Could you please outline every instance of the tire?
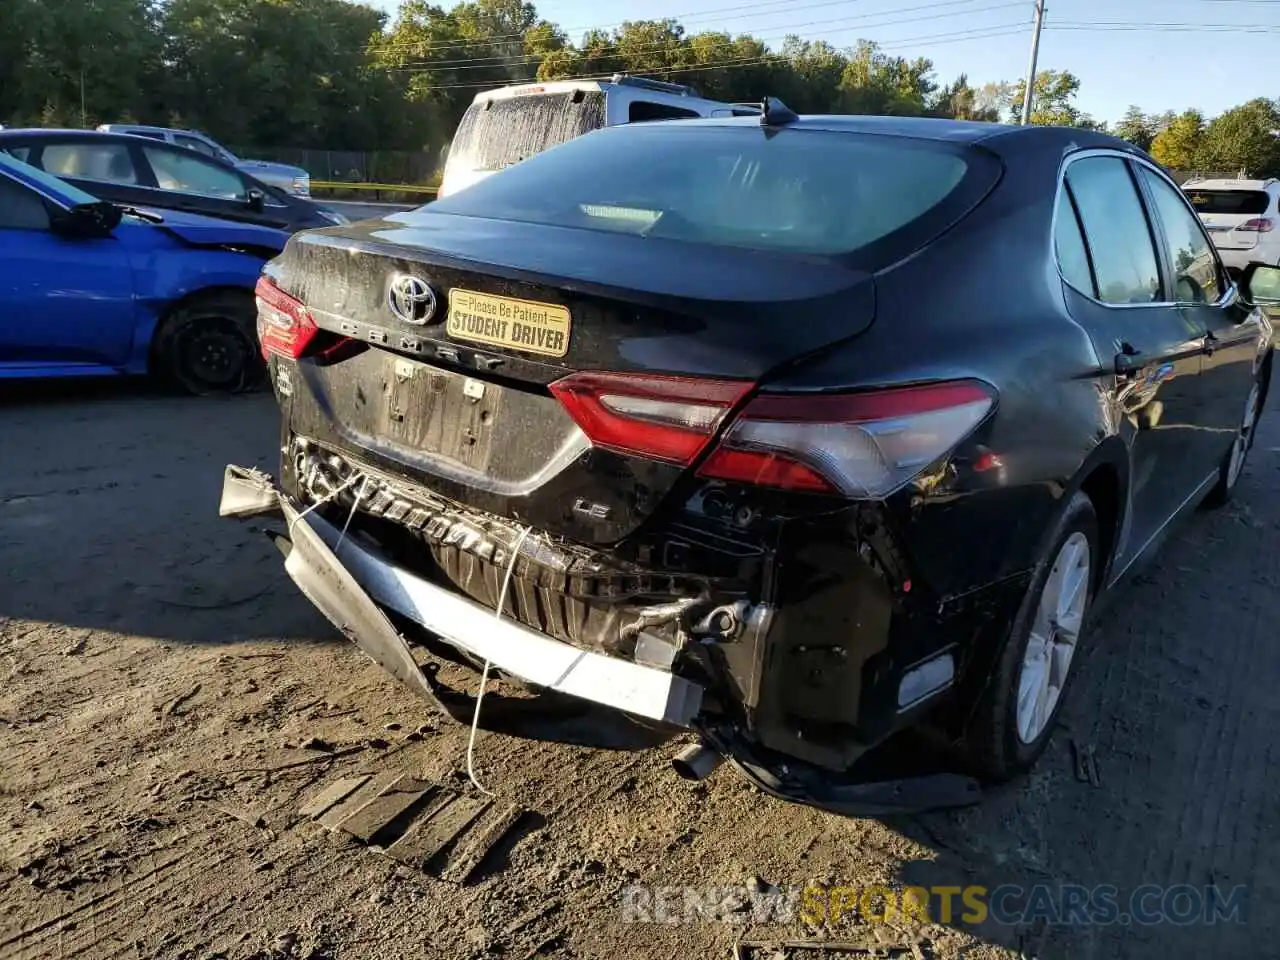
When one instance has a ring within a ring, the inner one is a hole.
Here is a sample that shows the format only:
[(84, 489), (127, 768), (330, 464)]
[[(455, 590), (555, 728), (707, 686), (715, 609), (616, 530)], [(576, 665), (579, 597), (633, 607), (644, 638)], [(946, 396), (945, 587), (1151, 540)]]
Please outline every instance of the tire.
[(1220, 465), (1217, 483), (1203, 501), (1205, 508), (1216, 509), (1225, 506), (1232, 499), (1248, 455), (1253, 446), (1257, 423), (1261, 415), (1264, 394), (1263, 379), (1255, 379), (1251, 392), (1245, 401), (1245, 406), (1237, 436)]
[(172, 386), (197, 396), (238, 393), (261, 386), (266, 368), (257, 349), (255, 306), (252, 296), (238, 291), (219, 291), (196, 297), (171, 311), (159, 325), (152, 345), (152, 370)]
[[(1043, 549), (1002, 652), (979, 698), (964, 739), (967, 758), (979, 774), (994, 781), (1005, 781), (1029, 769), (1047, 746), (1078, 669), (1080, 649), (1088, 634), (1090, 611), (1099, 571), (1106, 562), (1099, 549), (1098, 519), (1090, 498), (1078, 491), (1064, 508)], [(1050, 640), (1051, 654), (1040, 660), (1046, 672), (1043, 685), (1034, 683), (1034, 690), (1046, 690), (1045, 708), (1037, 718), (1030, 711), (1021, 714), (1019, 693), (1026, 669), (1028, 683), (1039, 675), (1023, 662), (1045, 634)], [(1061, 595), (1073, 594), (1071, 572), (1080, 575), (1084, 595), (1076, 616), (1066, 617), (1062, 626), (1047, 626), (1041, 603), (1058, 586), (1066, 586)], [(1075, 621), (1075, 639), (1067, 643), (1070, 630), (1066, 620)], [(1087, 568), (1081, 572), (1077, 561), (1083, 548)], [(1053, 696), (1055, 674), (1058, 678), (1057, 693)]]

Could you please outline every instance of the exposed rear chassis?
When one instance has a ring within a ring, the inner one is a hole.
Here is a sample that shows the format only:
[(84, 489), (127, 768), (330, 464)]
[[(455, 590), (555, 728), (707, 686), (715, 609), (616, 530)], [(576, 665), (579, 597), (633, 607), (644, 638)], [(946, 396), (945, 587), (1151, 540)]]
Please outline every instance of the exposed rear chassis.
[(315, 513), (300, 508), (263, 473), (228, 466), (220, 511), (223, 516), (241, 517), (280, 512), (286, 521), (288, 548), (285, 570), (313, 604), (362, 650), (408, 686), (432, 698), (434, 693), (407, 643), (380, 608), (379, 603), (416, 622), (458, 649), (539, 687), (668, 724), (689, 728), (701, 708), (703, 688), (690, 680), (656, 669), (575, 647), (539, 633), (384, 560), (352, 538), (343, 540), (341, 531)]
[(379, 604), (415, 621), (451, 645), (506, 672), (543, 688), (669, 725), (699, 730), (706, 748), (729, 758), (738, 771), (767, 793), (853, 815), (868, 816), (972, 804), (981, 797), (976, 781), (946, 773), (893, 781), (832, 783), (825, 775), (794, 761), (780, 767), (761, 759), (730, 728), (705, 726), (700, 715), (705, 688), (693, 681), (662, 670), (574, 647), (528, 628), (388, 562), (282, 492), (269, 475), (256, 470), (227, 465), (219, 514), (237, 518), (280, 513), (287, 531), (276, 539), (285, 554), (285, 569), (303, 593), (346, 637), (402, 683), (440, 704), (436, 683), (419, 665), (411, 649)]

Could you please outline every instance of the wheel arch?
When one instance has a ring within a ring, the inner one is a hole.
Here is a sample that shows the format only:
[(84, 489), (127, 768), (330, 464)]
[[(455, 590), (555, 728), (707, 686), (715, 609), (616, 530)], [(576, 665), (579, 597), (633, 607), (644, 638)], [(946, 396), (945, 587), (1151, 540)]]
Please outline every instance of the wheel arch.
[(1098, 565), (1098, 578), (1094, 588), (1099, 591), (1109, 580), (1110, 572), (1128, 520), (1129, 500), (1130, 462), (1126, 445), (1117, 435), (1107, 438), (1093, 450), (1064, 489), (1062, 502), (1066, 504), (1077, 491), (1088, 496), (1097, 515), (1101, 550), (1104, 562)]
[(165, 309), (158, 314), (146, 338), (147, 366), (149, 373), (155, 373), (162, 336), (165, 326), (176, 314), (201, 301), (223, 295), (239, 296), (251, 301), (254, 295), (252, 288), (235, 284), (223, 283), (198, 288), (187, 292), (179, 298), (166, 305)]

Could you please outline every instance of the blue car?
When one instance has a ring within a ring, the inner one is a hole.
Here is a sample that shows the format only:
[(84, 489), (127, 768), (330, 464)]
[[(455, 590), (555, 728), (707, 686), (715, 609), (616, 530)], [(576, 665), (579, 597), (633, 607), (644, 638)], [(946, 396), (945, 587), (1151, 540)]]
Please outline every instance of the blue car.
[(153, 374), (190, 393), (201, 394), (242, 391), (260, 382), (263, 364), (258, 345), (254, 288), (264, 261), (281, 252), (289, 234), (277, 229), (169, 211), (158, 213), (110, 204), (13, 158), (0, 153), (0, 378), (62, 377)]

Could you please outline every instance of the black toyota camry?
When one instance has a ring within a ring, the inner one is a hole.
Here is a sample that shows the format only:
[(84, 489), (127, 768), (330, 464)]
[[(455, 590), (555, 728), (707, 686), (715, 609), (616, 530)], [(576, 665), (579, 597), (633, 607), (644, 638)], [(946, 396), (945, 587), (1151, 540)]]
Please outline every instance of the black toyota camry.
[(1240, 476), (1273, 367), (1270, 326), (1256, 304), (1276, 301), (1280, 269), (1253, 264), (1233, 286), (1191, 206), (1159, 166), (1120, 139), (1081, 130), (874, 117), (798, 117), (773, 101), (760, 117), (620, 125), (570, 141), (432, 205), (371, 222), (295, 235), (258, 284), (259, 332), (283, 415), (279, 479), (229, 466), (221, 510), (236, 517), (283, 509), (286, 568), (310, 598), (364, 650), (425, 695), (441, 694), (426, 661), (439, 652), (519, 681), (561, 703), (567, 695), (698, 733), (702, 747), (684, 754), (684, 772), (697, 776), (725, 754), (769, 790), (809, 799), (892, 733), (927, 720), (976, 768), (997, 779), (1027, 768), (1049, 740), (1095, 605), (1189, 508), (1228, 500)]

